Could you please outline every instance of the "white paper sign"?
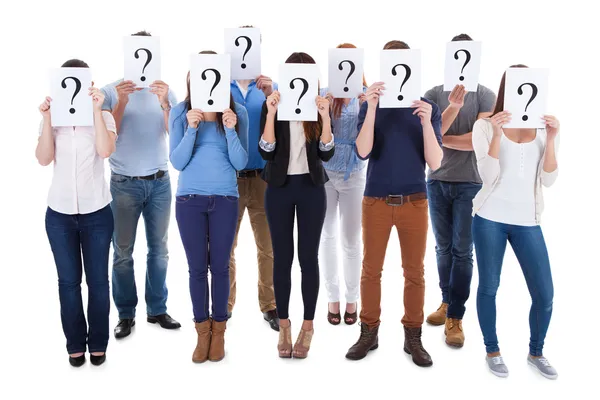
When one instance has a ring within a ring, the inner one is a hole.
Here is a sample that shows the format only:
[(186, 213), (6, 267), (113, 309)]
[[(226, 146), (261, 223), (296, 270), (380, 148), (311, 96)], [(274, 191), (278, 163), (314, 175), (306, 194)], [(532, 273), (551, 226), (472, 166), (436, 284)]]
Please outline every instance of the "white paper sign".
[(147, 87), (155, 81), (160, 80), (161, 72), (160, 42), (158, 37), (146, 36), (129, 36), (124, 38), (124, 80), (131, 80), (139, 87)]
[(91, 76), (91, 72), (89, 68), (57, 68), (50, 71), (50, 96), (52, 100), (50, 109), (52, 126), (56, 127), (65, 126), (93, 126), (93, 108), (92, 99), (88, 93), (92, 83)]
[(455, 41), (447, 44), (446, 53), (444, 87), (444, 91), (450, 91), (458, 84), (464, 85), (466, 90), (470, 92), (476, 92), (479, 79), (481, 59), (481, 42), (469, 41)]
[(260, 30), (256, 28), (235, 28), (235, 29), (225, 29), (225, 52), (231, 55), (231, 73), (232, 79), (256, 79), (261, 73), (261, 37)]
[(385, 85), (385, 90), (379, 101), (380, 108), (410, 108), (414, 101), (420, 100), (421, 92), (421, 52), (417, 49), (395, 49), (393, 50), (382, 50), (380, 57), (380, 79)]
[(337, 98), (352, 98), (356, 97), (363, 92), (364, 54), (363, 49), (343, 48), (329, 49), (329, 64), (328, 87), (330, 93)]
[(316, 64), (284, 64), (280, 66), (279, 77), (279, 84), (280, 100), (277, 113), (279, 121), (318, 121), (318, 113), (316, 105), (316, 98), (319, 94), (318, 90), (319, 80), (319, 71)]
[(509, 68), (506, 72), (504, 106), (504, 110), (508, 111), (513, 115), (510, 123), (503, 126), (506, 128), (543, 128), (545, 125), (541, 118), (546, 114), (549, 83), (549, 69), (519, 68)]
[(191, 56), (190, 79), (190, 84), (192, 108), (208, 112), (221, 112), (230, 107), (230, 73), (231, 59), (229, 54), (195, 54)]

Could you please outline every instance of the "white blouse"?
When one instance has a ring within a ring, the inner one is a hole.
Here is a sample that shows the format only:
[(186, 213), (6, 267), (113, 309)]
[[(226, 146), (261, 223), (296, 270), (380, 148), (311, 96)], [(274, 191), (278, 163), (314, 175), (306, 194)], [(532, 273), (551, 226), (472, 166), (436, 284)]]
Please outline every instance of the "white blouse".
[[(79, 126), (75, 127), (54, 127), (52, 131), (55, 143), (55, 152), (53, 177), (48, 196), (48, 207), (57, 212), (70, 215), (77, 214), (87, 214), (100, 210), (110, 203), (112, 199), (104, 174), (104, 159), (99, 156), (95, 144), (95, 130), (93, 126)], [(107, 130), (116, 133), (116, 126), (115, 121), (111, 113), (103, 110), (102, 114)], [(40, 124), (40, 136), (42, 132), (43, 124)]]
[(309, 172), (306, 149), (306, 140), (302, 121), (292, 121), (290, 124), (290, 154), (287, 175), (295, 175), (308, 174)]

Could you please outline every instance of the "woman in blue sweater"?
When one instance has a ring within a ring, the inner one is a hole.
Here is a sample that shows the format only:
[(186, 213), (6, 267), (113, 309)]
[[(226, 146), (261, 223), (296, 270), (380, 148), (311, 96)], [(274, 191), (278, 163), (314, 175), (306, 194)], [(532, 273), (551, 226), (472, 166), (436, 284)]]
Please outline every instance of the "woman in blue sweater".
[[(192, 359), (194, 362), (219, 361), (224, 357), (224, 336), (226, 325), (229, 290), (229, 257), (236, 229), (238, 210), (238, 195), (236, 170), (242, 170), (247, 162), (248, 119), (246, 109), (230, 99), (230, 107), (221, 113), (207, 112), (191, 108), (189, 73), (187, 98), (171, 110), (169, 119), (170, 143), (170, 161), (175, 168), (180, 171), (176, 196), (176, 218), (188, 261), (190, 291), (198, 340)], [(211, 286), (210, 295), (207, 275), (209, 266), (211, 273)], [(212, 318), (209, 318), (209, 298), (212, 298)]]

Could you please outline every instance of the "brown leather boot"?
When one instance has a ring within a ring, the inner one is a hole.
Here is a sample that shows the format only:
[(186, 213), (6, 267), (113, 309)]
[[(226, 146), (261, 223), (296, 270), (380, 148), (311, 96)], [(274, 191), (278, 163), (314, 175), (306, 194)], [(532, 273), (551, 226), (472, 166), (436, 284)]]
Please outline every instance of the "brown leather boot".
[(462, 320), (451, 318), (447, 318), (445, 324), (445, 332), (446, 338), (445, 342), (450, 346), (459, 348), (463, 347), (465, 339), (462, 326)]
[(404, 351), (408, 354), (412, 356), (412, 359), (415, 364), (422, 367), (427, 367), (433, 364), (430, 356), (424, 348), (423, 348), (421, 340), (421, 328), (410, 328), (404, 327), (405, 334)]
[(205, 362), (208, 358), (211, 339), (211, 330), (210, 320), (207, 320), (201, 323), (196, 323), (195, 326), (197, 332), (198, 338), (196, 347), (193, 353), (192, 360), (195, 363), (201, 363)]
[(448, 307), (448, 303), (442, 303), (440, 307), (434, 312), (427, 317), (426, 322), (432, 325), (436, 326), (440, 326), (444, 324), (446, 320), (446, 316)]
[(224, 343), (224, 336), (226, 328), (226, 321), (220, 322), (212, 321), (212, 334), (209, 353), (209, 361), (220, 361), (224, 358), (225, 354)]
[(370, 327), (365, 324), (361, 323), (361, 332), (360, 336), (358, 340), (349, 350), (346, 355), (346, 358), (352, 360), (359, 360), (365, 358), (370, 350), (374, 350), (378, 348), (378, 330), (379, 326)]

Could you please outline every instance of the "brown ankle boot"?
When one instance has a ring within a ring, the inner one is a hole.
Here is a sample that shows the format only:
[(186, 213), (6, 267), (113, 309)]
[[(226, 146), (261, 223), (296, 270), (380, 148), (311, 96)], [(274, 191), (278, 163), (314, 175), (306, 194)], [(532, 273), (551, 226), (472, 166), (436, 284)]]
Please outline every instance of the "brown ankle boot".
[(226, 321), (220, 322), (212, 321), (212, 334), (209, 353), (208, 357), (210, 361), (220, 361), (224, 358), (225, 354), (224, 343), (224, 336), (226, 328)]
[(195, 326), (197, 332), (198, 338), (196, 347), (193, 353), (192, 360), (195, 363), (201, 363), (205, 362), (208, 358), (211, 339), (210, 320), (207, 320), (201, 323), (196, 323)]
[(352, 360), (359, 360), (365, 358), (370, 350), (374, 350), (378, 348), (378, 330), (379, 326), (370, 327), (365, 324), (361, 323), (361, 332), (360, 336), (358, 340), (349, 350), (346, 355), (346, 358)]
[(445, 327), (446, 343), (450, 346), (459, 348), (463, 347), (465, 339), (462, 326), (462, 320), (452, 318), (448, 318), (445, 323)]
[(410, 328), (404, 327), (405, 335), (404, 350), (407, 354), (411, 355), (414, 363), (419, 366), (426, 367), (430, 366), (433, 364), (430, 356), (424, 348), (423, 348), (421, 340), (421, 328)]
[(434, 312), (427, 317), (426, 322), (432, 325), (436, 326), (440, 326), (444, 324), (446, 320), (446, 316), (448, 307), (448, 303), (442, 303), (440, 307)]

